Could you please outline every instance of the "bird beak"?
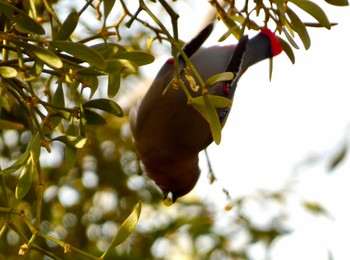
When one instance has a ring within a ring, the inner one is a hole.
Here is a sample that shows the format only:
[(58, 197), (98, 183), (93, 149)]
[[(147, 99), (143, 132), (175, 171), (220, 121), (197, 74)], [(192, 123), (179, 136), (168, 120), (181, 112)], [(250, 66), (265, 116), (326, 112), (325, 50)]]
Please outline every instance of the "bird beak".
[(169, 206), (170, 206), (175, 202), (173, 197), (173, 193), (171, 192), (166, 193), (168, 194), (163, 194), (165, 195), (163, 200), (164, 204), (164, 205)]

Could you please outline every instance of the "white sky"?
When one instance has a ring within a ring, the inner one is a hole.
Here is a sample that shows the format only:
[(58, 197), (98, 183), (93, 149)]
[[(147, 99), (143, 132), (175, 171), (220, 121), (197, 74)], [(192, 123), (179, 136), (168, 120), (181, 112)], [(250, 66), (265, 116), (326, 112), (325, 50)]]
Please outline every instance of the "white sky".
[[(350, 60), (349, 41), (350, 29), (349, 22), (350, 12), (349, 8), (337, 8), (327, 5), (322, 5), (330, 20), (340, 24), (331, 30), (321, 29), (309, 29), (312, 43), (310, 50), (304, 51), (300, 42), (301, 50), (295, 52), (296, 64), (291, 64), (287, 56), (283, 54), (274, 59), (274, 69), (272, 83), (268, 77), (268, 61), (262, 62), (249, 69), (241, 79), (235, 97), (233, 109), (223, 131), (222, 143), (218, 146), (210, 145), (209, 152), (212, 165), (219, 181), (212, 185), (208, 185), (206, 162), (202, 154), (202, 176), (194, 191), (208, 200), (218, 203), (220, 210), (227, 202), (221, 190), (224, 186), (233, 197), (254, 193), (257, 189), (279, 189), (286, 183), (287, 179), (297, 175), (293, 171), (297, 166), (311, 158), (324, 158), (318, 163), (303, 167), (299, 172), (298, 184), (295, 190), (302, 199), (318, 202), (328, 210), (332, 218), (316, 217), (301, 210), (297, 199), (290, 204), (292, 215), (289, 222), (294, 232), (276, 242), (274, 249), (271, 255), (272, 259), (328, 259), (327, 251), (331, 249), (334, 259), (350, 259), (350, 253), (347, 242), (350, 231), (350, 213), (348, 200), (350, 196), (350, 164), (349, 160), (336, 169), (331, 175), (326, 173), (325, 163), (344, 140), (350, 121), (350, 91), (349, 76)], [(204, 12), (192, 14), (191, 26), (180, 23), (180, 33), (189, 39), (195, 35), (201, 25), (193, 22), (202, 17)], [(254, 259), (262, 259), (257, 252)], [(232, 43), (233, 38), (229, 39), (226, 44)], [(222, 34), (216, 34), (215, 40)]]

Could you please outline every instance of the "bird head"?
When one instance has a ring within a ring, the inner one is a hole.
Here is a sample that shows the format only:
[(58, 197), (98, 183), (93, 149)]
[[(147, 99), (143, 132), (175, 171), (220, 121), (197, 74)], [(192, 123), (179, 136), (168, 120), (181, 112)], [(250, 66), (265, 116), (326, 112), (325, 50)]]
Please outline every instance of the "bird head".
[(170, 205), (176, 201), (176, 199), (186, 194), (191, 191), (197, 182), (200, 174), (200, 170), (198, 166), (198, 156), (197, 155), (193, 156), (180, 156), (174, 160), (164, 160), (160, 159), (156, 160), (154, 158), (150, 160), (144, 159), (142, 161), (145, 167), (145, 170), (147, 174), (157, 185), (162, 191), (164, 196), (164, 201), (166, 205)]

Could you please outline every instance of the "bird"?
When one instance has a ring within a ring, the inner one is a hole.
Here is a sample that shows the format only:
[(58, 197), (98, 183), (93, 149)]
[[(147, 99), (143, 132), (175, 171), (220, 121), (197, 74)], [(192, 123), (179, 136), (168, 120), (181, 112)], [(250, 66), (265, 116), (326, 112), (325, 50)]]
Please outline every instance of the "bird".
[[(137, 155), (141, 162), (148, 177), (153, 180), (163, 193), (165, 205), (171, 205), (180, 197), (185, 195), (193, 189), (200, 175), (199, 160), (198, 154), (212, 143), (213, 139), (209, 123), (189, 102), (184, 89), (170, 86), (176, 76), (174, 61), (173, 57), (167, 60), (159, 71), (150, 87), (137, 107), (130, 112), (130, 126)], [(276, 35), (264, 26), (255, 37), (250, 39), (245, 34), (236, 45), (201, 47), (204, 42), (211, 33), (214, 25), (210, 23), (189, 42), (182, 49), (193, 65), (204, 82), (212, 76), (224, 72), (231, 72), (235, 75), (232, 80), (216, 83), (208, 88), (208, 94), (224, 97), (233, 100), (238, 80), (250, 66), (262, 60), (276, 56), (282, 52), (282, 47)], [(178, 58), (178, 69), (188, 92), (193, 98), (202, 95), (201, 91), (194, 91), (185, 77), (186, 62), (180, 51)], [(224, 126), (230, 111), (231, 107), (216, 108), (221, 127)]]

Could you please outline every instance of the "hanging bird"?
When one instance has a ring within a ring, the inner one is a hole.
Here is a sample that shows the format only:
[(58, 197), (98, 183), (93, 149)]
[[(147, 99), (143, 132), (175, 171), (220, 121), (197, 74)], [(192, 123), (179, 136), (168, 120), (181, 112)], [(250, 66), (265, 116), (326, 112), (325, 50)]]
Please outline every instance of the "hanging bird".
[[(133, 111), (130, 116), (130, 123), (136, 150), (139, 157), (145, 168), (147, 174), (161, 189), (168, 204), (175, 202), (177, 198), (183, 196), (193, 189), (200, 175), (198, 153), (207, 147), (213, 140), (209, 124), (203, 116), (192, 106), (188, 104), (188, 100), (183, 89), (169, 86), (176, 74), (173, 58), (167, 60), (160, 70), (138, 108)], [(230, 82), (219, 82), (208, 88), (209, 94), (221, 96), (233, 100), (234, 95), (238, 80), (248, 67), (264, 59), (278, 55), (283, 50), (277, 38), (270, 30), (263, 28), (260, 33), (251, 39), (246, 36), (242, 37), (237, 45), (223, 46), (215, 46), (207, 48), (200, 48), (213, 29), (213, 24), (209, 24), (194, 39), (184, 46), (183, 50), (202, 78), (204, 82), (213, 75), (225, 72), (233, 72), (235, 76)], [(201, 91), (193, 91), (184, 76), (184, 69), (186, 65), (183, 57), (179, 55), (178, 59), (182, 77), (188, 91), (192, 97), (201, 96)], [(223, 128), (231, 107), (226, 108), (218, 108), (217, 111), (220, 122)]]

